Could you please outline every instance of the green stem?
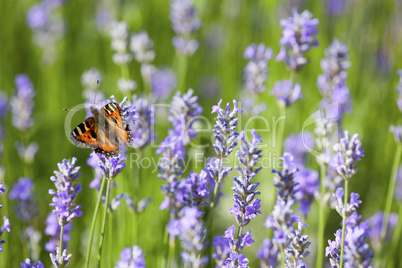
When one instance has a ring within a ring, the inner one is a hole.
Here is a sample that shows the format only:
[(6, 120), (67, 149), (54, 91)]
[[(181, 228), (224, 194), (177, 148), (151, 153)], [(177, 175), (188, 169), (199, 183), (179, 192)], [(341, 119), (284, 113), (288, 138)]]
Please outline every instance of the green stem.
[(185, 85), (187, 73), (188, 62), (188, 58), (189, 57), (185, 56), (178, 55), (179, 63), (179, 68), (178, 66), (179, 72), (178, 71), (179, 77), (179, 86), (178, 88), (180, 92), (185, 93), (186, 91)]
[(108, 256), (109, 260), (109, 267), (113, 267), (113, 260), (112, 256), (113, 256), (112, 252), (113, 248), (113, 221), (112, 212), (108, 212), (108, 230), (109, 228), (108, 235), (109, 233), (108, 238), (109, 242), (108, 244), (109, 248), (109, 252)]
[[(141, 165), (138, 165), (138, 167), (136, 170), (136, 172), (134, 180), (134, 199), (135, 205), (137, 209), (134, 212), (134, 216), (133, 214), (134, 220), (134, 244), (136, 244), (138, 243), (139, 231), (139, 227), (138, 229), (139, 223), (138, 204), (140, 199), (140, 195), (139, 197), (140, 191), (141, 169)], [(143, 158), (142, 157), (142, 153), (143, 152), (139, 151), (139, 159)]]
[(102, 250), (103, 246), (104, 236), (105, 236), (106, 222), (108, 208), (110, 192), (110, 185), (111, 181), (108, 177), (107, 179), (106, 198), (105, 202), (105, 206), (103, 216), (103, 220), (102, 225), (101, 234), (99, 242), (99, 249), (97, 259), (97, 267), (99, 268), (101, 263)]
[[(343, 267), (343, 261), (345, 240), (346, 223), (346, 219), (347, 217), (345, 211), (342, 216), (343, 217), (342, 228), (342, 241), (341, 248), (340, 263), (340, 267)], [(345, 181), (344, 201), (344, 208), (346, 208), (348, 199), (348, 179), (347, 179), (343, 181)]]
[[(388, 257), (389, 256), (387, 264), (387, 268), (391, 268), (396, 267), (395, 262), (395, 253), (398, 252), (398, 247), (402, 233), (402, 225), (399, 221), (395, 228), (394, 233), (392, 237), (391, 244), (391, 246)], [(399, 205), (398, 219), (401, 220), (402, 218), (402, 204)]]
[(86, 258), (85, 267), (86, 268), (90, 267), (89, 266), (90, 256), (93, 239), (94, 232), (96, 223), (96, 220), (100, 205), (101, 201), (101, 199), (104, 188), (106, 178), (102, 178), (102, 182), (101, 187), (95, 209), (92, 221), (90, 233), (89, 241)]
[(388, 225), (390, 212), (391, 212), (392, 204), (396, 182), (397, 171), (401, 158), (402, 148), (402, 144), (398, 142), (397, 148), (394, 159), (391, 176), (390, 177), (388, 190), (386, 199), (386, 203), (384, 211), (384, 218), (381, 233), (381, 241), (385, 241), (386, 234)]
[(169, 249), (168, 266), (166, 267), (173, 267), (177, 266), (173, 263), (172, 263), (174, 258), (175, 252), (175, 237), (173, 236), (169, 236)]
[(169, 236), (167, 230), (167, 225), (166, 223), (166, 228), (164, 230), (164, 236), (163, 243), (165, 252), (163, 260), (162, 260), (163, 262), (161, 266), (162, 267), (168, 268), (169, 267), (168, 258), (168, 253), (169, 249), (168, 246), (168, 242)]
[(326, 193), (325, 185), (326, 165), (325, 163), (321, 163), (320, 166), (320, 197), (321, 199), (319, 203), (319, 215), (318, 236), (318, 245), (316, 259), (316, 267), (323, 267), (324, 245), (325, 226), (326, 224), (326, 207), (323, 201), (323, 199)]
[[(60, 238), (60, 256), (63, 255), (63, 243), (64, 229), (64, 225), (61, 225)], [(64, 267), (64, 265), (62, 261), (59, 266), (60, 268)]]

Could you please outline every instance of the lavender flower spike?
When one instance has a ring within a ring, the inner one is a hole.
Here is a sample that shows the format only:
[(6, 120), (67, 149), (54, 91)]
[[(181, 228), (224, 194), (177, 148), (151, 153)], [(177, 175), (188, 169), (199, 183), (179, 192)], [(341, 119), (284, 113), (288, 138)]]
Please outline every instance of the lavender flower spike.
[(242, 143), (238, 150), (236, 154), (240, 163), (240, 166), (235, 166), (241, 176), (244, 177), (249, 176), (250, 180), (260, 171), (262, 167), (256, 167), (257, 164), (262, 155), (262, 150), (257, 148), (262, 142), (261, 136), (256, 134), (255, 129), (252, 129), (251, 132), (253, 139), (249, 142), (247, 142), (246, 137), (246, 132), (241, 130), (240, 134), (239, 139)]
[(399, 82), (397, 87), (396, 90), (397, 91), (399, 96), (398, 95), (397, 104), (398, 106), (400, 111), (402, 112), (402, 70), (398, 70), (397, 74), (399, 78)]
[(212, 113), (218, 113), (216, 124), (213, 129), (214, 135), (216, 140), (213, 146), (217, 154), (220, 158), (228, 157), (238, 143), (234, 141), (237, 138), (238, 134), (235, 130), (239, 119), (235, 117), (240, 111), (241, 114), (244, 110), (239, 109), (235, 100), (233, 100), (234, 109), (230, 111), (230, 103), (228, 102), (225, 111), (220, 106), (223, 100), (219, 100), (218, 105), (214, 105), (212, 108)]
[(55, 267), (60, 267), (63, 263), (63, 266), (67, 265), (69, 261), (72, 256), (72, 254), (68, 254), (67, 256), (67, 249), (64, 249), (62, 253), (60, 252), (60, 248), (58, 247), (56, 247), (56, 253), (55, 255), (51, 253), (49, 254), (52, 262)]
[(102, 155), (98, 155), (99, 159), (98, 166), (99, 164), (100, 169), (105, 177), (110, 180), (117, 176), (126, 166), (125, 162), (123, 161), (127, 159), (125, 156), (125, 151), (123, 148), (121, 152), (117, 157), (113, 157), (107, 158)]
[(35, 92), (32, 84), (29, 78), (26, 74), (20, 74), (15, 77), (15, 81), (16, 89), (17, 90), (16, 95), (11, 97), (10, 103), (11, 103), (13, 117), (12, 122), (17, 129), (21, 131), (25, 131), (32, 126), (34, 122), (32, 118), (32, 114), (34, 106), (34, 102), (33, 99), (36, 93)]
[(282, 36), (280, 42), (281, 48), (279, 53), (276, 58), (277, 61), (284, 61), (287, 66), (291, 71), (296, 72), (300, 70), (308, 61), (304, 54), (311, 49), (311, 47), (319, 45), (315, 37), (318, 32), (317, 26), (319, 22), (310, 12), (306, 10), (299, 14), (296, 9), (292, 9), (292, 16), (286, 19), (282, 19), (280, 23), (283, 29)]
[[(0, 229), (0, 238), (5, 231), (10, 232), (11, 232), (10, 226), (10, 222), (8, 218), (5, 216), (3, 216), (3, 224), (1, 228)], [(4, 251), (3, 250), (3, 248), (2, 244), (6, 243), (5, 242), (5, 240), (1, 239), (0, 240), (0, 252)]]
[(336, 168), (337, 172), (345, 179), (349, 179), (349, 178), (356, 173), (357, 169), (355, 166), (356, 162), (360, 161), (362, 156), (364, 158), (364, 151), (361, 147), (361, 142), (360, 142), (358, 134), (354, 134), (351, 138), (348, 131), (344, 131), (344, 137), (340, 141), (340, 142), (334, 145), (334, 150), (338, 153), (337, 158), (335, 163), (333, 163)]
[(55, 176), (53, 176), (50, 178), (55, 184), (57, 191), (50, 189), (49, 192), (53, 197), (53, 203), (49, 204), (54, 207), (53, 211), (56, 215), (58, 219), (60, 225), (65, 225), (72, 221), (73, 218), (82, 216), (82, 212), (78, 210), (82, 207), (79, 205), (75, 206), (74, 201), (76, 196), (81, 190), (81, 184), (72, 185), (81, 175), (79, 172), (80, 167), (74, 167), (77, 159), (73, 157), (71, 161), (63, 159), (62, 163), (58, 163), (59, 171), (54, 171)]
[(116, 266), (113, 268), (125, 268), (130, 267), (141, 268), (145, 268), (145, 260), (144, 258), (145, 254), (143, 253), (141, 248), (135, 245), (132, 249), (128, 247), (123, 249), (120, 255), (120, 260), (116, 262)]
[(296, 101), (301, 98), (302, 98), (301, 87), (300, 85), (296, 83), (296, 84), (289, 80), (283, 80), (275, 83), (273, 90), (272, 89), (271, 94), (275, 96), (277, 99), (278, 104), (282, 107), (287, 107), (291, 105)]
[(41, 261), (36, 261), (38, 262), (32, 263), (32, 262), (28, 257), (23, 264), (21, 261), (21, 268), (43, 268), (45, 267)]
[(143, 30), (138, 33), (139, 34), (134, 34), (131, 36), (130, 43), (130, 48), (133, 53), (135, 58), (138, 62), (142, 64), (144, 63), (148, 63), (152, 62), (155, 57), (155, 52), (153, 48), (154, 44), (152, 40), (149, 37), (148, 33), (144, 30)]

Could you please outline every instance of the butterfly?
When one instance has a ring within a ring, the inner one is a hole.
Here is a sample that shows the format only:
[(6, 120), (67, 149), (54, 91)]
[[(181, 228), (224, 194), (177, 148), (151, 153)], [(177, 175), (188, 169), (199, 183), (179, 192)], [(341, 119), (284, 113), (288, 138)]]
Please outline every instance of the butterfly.
[(112, 102), (102, 107), (100, 110), (92, 106), (90, 107), (93, 117), (88, 118), (73, 129), (70, 135), (70, 138), (76, 146), (82, 146), (93, 150), (98, 154), (108, 157), (117, 155), (120, 151), (120, 147), (123, 146), (128, 147), (133, 139), (130, 129), (124, 118), (124, 113), (118, 103)]

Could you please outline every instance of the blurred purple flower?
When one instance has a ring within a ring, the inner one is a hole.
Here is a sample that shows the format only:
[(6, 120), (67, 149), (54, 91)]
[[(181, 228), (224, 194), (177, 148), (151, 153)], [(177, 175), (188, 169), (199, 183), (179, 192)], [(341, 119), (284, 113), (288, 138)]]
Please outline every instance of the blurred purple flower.
[(300, 85), (296, 83), (296, 84), (289, 80), (283, 80), (275, 83), (273, 90), (271, 92), (272, 96), (273, 94), (277, 99), (278, 104), (283, 107), (287, 107), (291, 105), (296, 101), (302, 97), (301, 89)]
[[(1, 91), (0, 92), (0, 120), (3, 120), (7, 112), (8, 108), (8, 103), (7, 94), (5, 92)], [(3, 135), (0, 135), (0, 139), (2, 136)]]
[(128, 63), (132, 60), (132, 55), (128, 51), (128, 26), (126, 22), (122, 21), (118, 22), (119, 21), (113, 21), (110, 26), (109, 35), (111, 38), (111, 49), (115, 52), (113, 56), (113, 61), (118, 65), (124, 65)]
[(193, 39), (187, 40), (179, 36), (175, 36), (172, 40), (172, 43), (176, 49), (179, 53), (186, 56), (190, 56), (193, 55), (198, 48), (199, 47), (199, 43), (197, 40)]
[(292, 16), (286, 19), (282, 19), (280, 23), (283, 29), (282, 36), (280, 42), (281, 48), (279, 53), (276, 58), (277, 61), (284, 61), (287, 66), (291, 71), (296, 72), (300, 70), (308, 61), (304, 54), (309, 51), (312, 47), (317, 46), (318, 42), (315, 38), (318, 32), (318, 27), (319, 20), (313, 17), (312, 13), (306, 10), (299, 14), (296, 9), (292, 9)]
[(74, 167), (77, 159), (73, 157), (71, 161), (65, 159), (60, 163), (58, 163), (59, 171), (54, 171), (55, 176), (53, 176), (50, 178), (55, 184), (57, 191), (50, 189), (49, 192), (53, 197), (50, 206), (54, 207), (53, 214), (54, 212), (57, 217), (60, 225), (65, 225), (72, 221), (73, 218), (82, 216), (82, 212), (78, 210), (82, 207), (79, 205), (75, 205), (74, 202), (76, 196), (81, 190), (81, 185), (79, 184), (72, 185), (81, 175), (79, 172), (80, 167)]
[(150, 39), (148, 34), (145, 30), (141, 30), (138, 34), (136, 33), (133, 34), (130, 39), (130, 48), (131, 50), (134, 54), (135, 59), (140, 63), (148, 63), (153, 61), (155, 57), (155, 52), (153, 48), (154, 44), (152, 40)]
[(44, 28), (47, 24), (49, 17), (49, 15), (47, 11), (46, 12), (46, 7), (43, 2), (42, 3), (35, 5), (31, 6), (27, 14), (27, 23), (29, 27), (33, 29), (37, 29)]
[(394, 195), (395, 193), (395, 199), (399, 202), (401, 202), (402, 200), (402, 166), (400, 166), (397, 171), (396, 178), (396, 185)]
[(279, 250), (277, 246), (269, 239), (264, 239), (262, 244), (258, 251), (256, 256), (261, 260), (261, 267), (267, 267), (265, 268), (272, 267), (276, 267), (280, 266), (278, 262), (276, 262), (279, 252)]
[(313, 148), (314, 148), (314, 136), (308, 131), (304, 130), (304, 131), (297, 134), (289, 135), (284, 142), (284, 151), (288, 152), (293, 155), (296, 166), (300, 168), (305, 165), (306, 158), (309, 151)]
[[(377, 253), (381, 252), (380, 251), (384, 245), (384, 241), (382, 241), (381, 234), (384, 222), (383, 223), (384, 218), (384, 214), (382, 211), (378, 211), (368, 220), (371, 228), (371, 230), (369, 234), (371, 240), (371, 244)], [(399, 219), (398, 218), (398, 214), (396, 213), (390, 213), (389, 218), (386, 234), (386, 242), (389, 242), (391, 239), (391, 233), (398, 223)]]
[(319, 182), (319, 175), (317, 171), (306, 168), (302, 168), (295, 174), (295, 181), (298, 186), (298, 190), (295, 194), (295, 199), (299, 200), (299, 204), (298, 211), (306, 218), (310, 211), (310, 207), (315, 198), (315, 194), (319, 191), (320, 187)]
[(213, 242), (212, 246), (216, 252), (212, 253), (212, 257), (214, 258), (216, 263), (216, 267), (222, 267), (232, 251), (231, 250), (228, 239), (222, 236), (216, 236), (213, 238)]
[[(60, 238), (61, 228), (58, 221), (57, 216), (52, 212), (50, 212), (47, 217), (46, 220), (46, 227), (44, 231), (45, 234), (51, 237), (47, 243), (46, 241), (45, 247), (46, 251), (51, 252), (55, 252), (56, 248), (56, 247), (60, 245)], [(63, 248), (67, 248), (67, 243), (71, 240), (71, 236), (70, 233), (72, 229), (72, 223), (70, 222), (64, 226), (63, 243)]]
[(37, 213), (36, 209), (36, 205), (33, 199), (33, 193), (32, 193), (34, 186), (33, 182), (30, 178), (26, 177), (21, 177), (18, 182), (14, 184), (12, 189), (9, 193), (10, 200), (15, 200), (17, 203), (16, 208), (17, 216), (25, 222), (29, 222)]
[(397, 125), (397, 126), (392, 125), (389, 127), (390, 133), (391, 131), (394, 135), (394, 138), (397, 143), (402, 143), (402, 127), (401, 125)]
[(345, 10), (346, 5), (347, 1), (345, 0), (326, 0), (327, 12), (331, 15), (335, 15), (342, 14)]
[(256, 94), (263, 93), (266, 89), (266, 80), (268, 76), (268, 61), (272, 58), (273, 54), (272, 49), (268, 47), (261, 43), (257, 45), (256, 44), (252, 44), (247, 47), (244, 53), (243, 57), (250, 60), (244, 69), (244, 88)]
[(26, 148), (22, 142), (16, 142), (16, 148), (21, 159), (22, 161), (23, 159), (24, 163), (29, 164), (33, 163), (34, 158), (39, 149), (39, 145), (35, 142), (30, 143)]
[(397, 104), (399, 108), (399, 109), (402, 113), (402, 70), (398, 70), (397, 74), (399, 79), (398, 86), (396, 88), (397, 94), (398, 92)]
[(34, 122), (32, 118), (32, 114), (34, 106), (34, 102), (33, 99), (36, 94), (34, 90), (33, 86), (28, 76), (24, 74), (20, 74), (15, 77), (16, 95), (12, 96), (10, 100), (10, 104), (12, 109), (12, 115), (13, 113), (12, 121), (13, 125), (20, 131), (25, 131), (32, 126)]
[(120, 255), (120, 260), (116, 262), (116, 266), (113, 268), (124, 268), (131, 267), (140, 268), (144, 268), (146, 267), (144, 258), (145, 254), (143, 253), (141, 248), (135, 245), (132, 249), (128, 247), (123, 249)]
[(120, 91), (124, 94), (129, 94), (129, 93), (137, 88), (137, 83), (133, 80), (129, 79), (119, 78), (117, 82), (117, 86)]
[(175, 73), (169, 68), (163, 68), (155, 71), (151, 76), (151, 87), (153, 96), (158, 100), (165, 100), (176, 87), (177, 85), (177, 79)]

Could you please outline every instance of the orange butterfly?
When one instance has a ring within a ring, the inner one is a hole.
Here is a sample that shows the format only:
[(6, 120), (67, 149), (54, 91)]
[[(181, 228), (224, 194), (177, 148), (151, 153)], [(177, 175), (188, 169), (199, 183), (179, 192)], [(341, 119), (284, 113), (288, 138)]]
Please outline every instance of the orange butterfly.
[(92, 106), (90, 107), (93, 117), (88, 118), (77, 126), (70, 134), (70, 138), (76, 146), (82, 146), (94, 150), (96, 153), (104, 155), (108, 157), (118, 154), (121, 146), (129, 147), (133, 137), (130, 130), (129, 126), (124, 119), (123, 112), (118, 103), (113, 102), (105, 105), (99, 110)]

